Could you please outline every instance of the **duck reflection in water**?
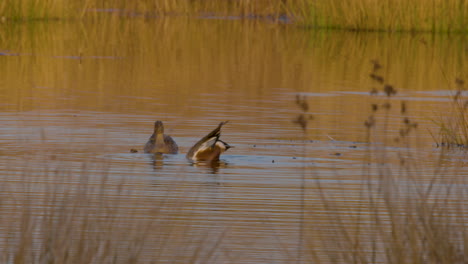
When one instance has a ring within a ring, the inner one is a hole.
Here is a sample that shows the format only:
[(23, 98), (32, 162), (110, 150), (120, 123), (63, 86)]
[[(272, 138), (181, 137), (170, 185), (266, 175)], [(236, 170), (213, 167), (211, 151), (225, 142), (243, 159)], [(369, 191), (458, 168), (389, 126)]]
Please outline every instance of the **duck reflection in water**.
[(201, 168), (205, 170), (207, 174), (217, 174), (221, 168), (225, 168), (228, 167), (229, 163), (223, 160), (218, 160), (214, 161), (205, 162), (207, 161), (192, 162), (191, 166)]
[(151, 155), (151, 160), (153, 168), (153, 170), (161, 170), (163, 168), (164, 162), (164, 155), (160, 153), (153, 153), (155, 154)]

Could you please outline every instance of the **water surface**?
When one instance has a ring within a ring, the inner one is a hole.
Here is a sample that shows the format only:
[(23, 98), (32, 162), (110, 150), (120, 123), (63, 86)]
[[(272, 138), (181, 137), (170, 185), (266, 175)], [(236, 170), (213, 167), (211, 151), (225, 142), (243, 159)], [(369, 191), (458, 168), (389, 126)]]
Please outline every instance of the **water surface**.
[[(447, 115), (455, 78), (467, 77), (467, 48), (462, 36), (450, 36), (310, 31), (287, 24), (238, 20), (173, 18), (169, 19), (110, 20), (101, 24), (67, 22), (2, 25), (0, 72), (0, 177), (3, 187), (1, 214), (11, 216), (0, 223), (2, 231), (12, 225), (11, 220), (24, 218), (21, 208), (31, 208), (38, 217), (57, 208), (48, 201), (60, 203), (75, 196), (88, 202), (79, 205), (85, 211), (76, 215), (94, 218), (96, 233), (112, 230), (124, 245), (145, 236), (139, 255), (148, 260), (209, 263), (284, 263), (313, 261), (315, 248), (323, 248), (322, 254), (335, 249), (313, 230), (330, 228), (323, 206), (324, 196), (340, 205), (342, 212), (352, 216), (362, 205), (362, 190), (369, 181), (376, 184), (382, 167), (390, 168), (401, 184), (427, 184), (435, 177), (441, 150), (436, 147), (430, 132), (437, 133), (437, 127), (432, 120)], [(226, 119), (230, 121), (222, 130), (222, 139), (233, 146), (216, 166), (193, 165), (185, 159), (185, 154), (194, 143)], [(180, 154), (154, 157), (141, 152), (156, 120), (163, 120), (166, 130), (179, 144)], [(372, 96), (370, 90), (382, 87), (368, 76), (372, 71), (372, 60), (378, 60), (383, 67), (377, 72), (398, 90), (390, 99), (382, 93)], [(397, 141), (404, 117), (419, 124), (406, 140)], [(375, 115), (377, 124), (370, 136), (364, 122), (372, 114), (371, 103), (381, 107)], [(444, 175), (448, 180), (457, 181), (467, 173), (460, 167), (457, 172)], [(453, 152), (445, 162), (455, 163), (464, 157), (463, 152)], [(305, 97), (308, 107), (304, 112), (296, 103), (296, 95)], [(408, 170), (401, 169), (402, 155), (415, 165)], [(301, 113), (308, 121), (305, 130), (295, 121)], [(101, 215), (113, 215), (119, 221), (101, 220)], [(400, 112), (401, 101), (406, 101), (407, 113)], [(381, 110), (384, 103), (391, 103), (390, 111)], [(83, 184), (89, 189), (84, 194), (80, 191)], [(132, 148), (140, 152), (129, 153)]]

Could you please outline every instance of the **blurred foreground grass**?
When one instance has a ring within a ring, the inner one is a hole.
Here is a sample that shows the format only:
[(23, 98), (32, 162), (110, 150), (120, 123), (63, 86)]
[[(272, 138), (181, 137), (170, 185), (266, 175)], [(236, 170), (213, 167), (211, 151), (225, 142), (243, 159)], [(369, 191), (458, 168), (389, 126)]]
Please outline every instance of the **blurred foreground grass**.
[[(59, 167), (38, 171), (32, 168), (24, 168), (20, 174), (4, 171), (0, 177), (1, 190), (0, 209), (0, 262), (5, 263), (168, 263), (209, 263), (215, 248), (219, 245), (217, 240), (223, 237), (222, 232), (213, 234), (212, 230), (207, 234), (195, 229), (195, 221), (189, 221), (192, 211), (188, 205), (196, 203), (193, 199), (186, 199), (182, 196), (176, 199), (146, 190), (151, 187), (130, 179), (110, 177), (105, 173), (96, 176), (94, 165), (84, 164), (78, 174)], [(182, 183), (170, 191), (184, 192), (185, 185)]]

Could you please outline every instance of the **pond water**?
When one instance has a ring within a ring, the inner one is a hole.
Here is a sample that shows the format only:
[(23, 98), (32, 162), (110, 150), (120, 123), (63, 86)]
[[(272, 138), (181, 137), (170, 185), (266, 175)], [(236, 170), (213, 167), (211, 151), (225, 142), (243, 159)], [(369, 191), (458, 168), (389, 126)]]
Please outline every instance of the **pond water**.
[[(456, 86), (454, 79), (467, 77), (468, 47), (464, 36), (313, 31), (290, 24), (277, 24), (266, 21), (173, 18), (165, 19), (134, 18), (125, 20), (111, 17), (97, 22), (59, 22), (0, 25), (0, 180), (2, 184), (0, 229), (4, 230), (0, 247), (15, 251), (12, 238), (28, 207), (37, 218), (68, 206), (77, 206), (81, 211), (73, 216), (98, 223), (93, 228), (71, 225), (93, 233), (108, 232), (121, 242), (120, 247), (137, 244), (138, 256), (146, 262), (203, 263), (274, 263), (311, 262), (335, 249), (313, 230), (322, 229), (333, 235), (333, 228), (328, 225), (329, 214), (324, 210), (324, 197), (337, 203), (345, 214), (352, 215), (362, 206), (362, 190), (370, 177), (381, 175), (380, 167), (390, 168), (403, 185), (409, 181), (406, 176), (412, 175), (411, 182), (426, 185), (436, 176), (442, 150), (435, 145), (432, 134), (437, 134), (436, 121), (447, 116), (450, 110), (450, 94)], [(222, 128), (221, 138), (233, 146), (221, 158), (221, 162), (213, 166), (191, 164), (184, 155), (194, 143), (226, 119), (230, 122)], [(153, 157), (142, 151), (156, 120), (163, 120), (166, 130), (179, 144), (180, 154)], [(371, 95), (370, 90), (383, 87), (369, 76), (373, 71), (372, 60), (377, 60), (382, 68), (375, 71), (397, 90), (397, 94), (389, 98), (382, 93)], [(418, 124), (408, 137), (397, 142), (404, 117)], [(453, 173), (443, 175), (456, 182), (466, 175), (466, 170), (461, 166)], [(445, 162), (453, 165), (464, 158), (464, 153), (455, 150)], [(377, 121), (370, 136), (364, 122), (373, 114)], [(415, 166), (401, 170), (402, 155)], [(297, 121), (301, 114), (306, 125), (303, 129)], [(371, 104), (379, 104), (379, 111), (372, 113)], [(391, 104), (390, 110), (381, 110), (385, 103)], [(400, 109), (403, 100), (407, 109), (403, 114)], [(99, 235), (88, 235), (88, 239), (98, 239)], [(86, 202), (78, 205), (72, 197)], [(45, 230), (35, 226), (38, 235)], [(321, 253), (310, 253), (321, 247)], [(307, 107), (299, 107), (303, 99)]]

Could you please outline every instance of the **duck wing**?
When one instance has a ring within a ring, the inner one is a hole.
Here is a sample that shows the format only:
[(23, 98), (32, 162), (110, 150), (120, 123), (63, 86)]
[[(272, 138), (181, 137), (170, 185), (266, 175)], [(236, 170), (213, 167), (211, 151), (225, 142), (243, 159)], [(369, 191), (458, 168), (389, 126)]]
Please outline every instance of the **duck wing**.
[(164, 135), (164, 144), (167, 148), (167, 153), (170, 154), (177, 154), (178, 152), (178, 146), (174, 139), (170, 136), (168, 135)]

